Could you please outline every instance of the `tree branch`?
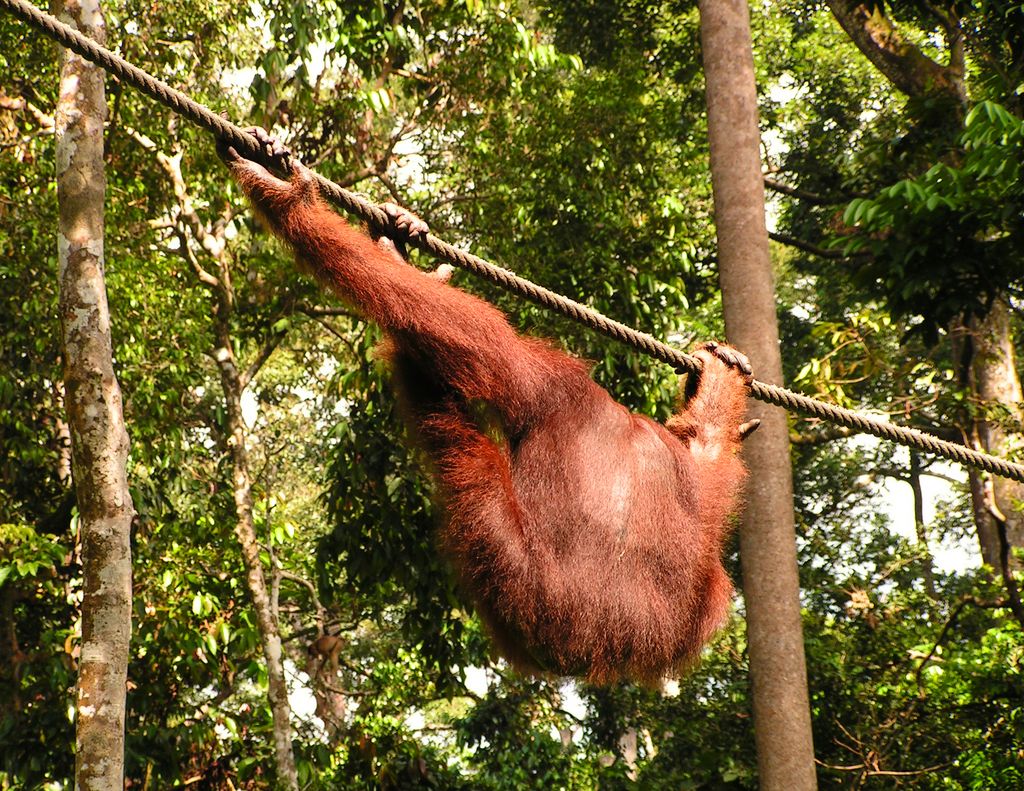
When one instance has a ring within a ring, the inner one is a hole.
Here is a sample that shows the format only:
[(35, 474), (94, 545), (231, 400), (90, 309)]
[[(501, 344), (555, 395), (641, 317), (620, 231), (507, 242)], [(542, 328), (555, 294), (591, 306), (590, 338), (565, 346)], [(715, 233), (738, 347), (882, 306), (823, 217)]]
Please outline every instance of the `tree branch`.
[(316, 587), (312, 582), (301, 576), (288, 571), (280, 567), (277, 571), (281, 578), (292, 581), (305, 587), (309, 590), (313, 604), (315, 608), (319, 634), (325, 634), (326, 612), (321, 603)]
[(0, 110), (15, 112), (23, 111), (30, 115), (45, 134), (53, 134), (55, 127), (55, 121), (53, 115), (46, 114), (23, 96), (11, 97), (0, 87)]
[(404, 203), (402, 194), (393, 180), (388, 176), (386, 172), (376, 172), (376, 177), (385, 187), (391, 195), (394, 201), (400, 204)]
[(273, 331), (270, 337), (263, 345), (255, 357), (244, 372), (240, 376), (240, 385), (242, 390), (245, 390), (248, 385), (255, 377), (263, 366), (283, 340), (287, 334), (287, 329)]
[(799, 199), (815, 205), (824, 206), (832, 206), (845, 203), (856, 197), (868, 197), (869, 193), (852, 193), (848, 195), (827, 195), (813, 192), (795, 187), (766, 176), (763, 179), (765, 187), (775, 192)]
[(973, 596), (967, 596), (954, 608), (935, 641), (930, 651), (922, 659), (915, 671), (915, 677), (918, 688), (922, 687), (922, 675), (924, 667), (928, 664), (938, 650), (944, 643), (948, 634), (965, 607), (969, 605), (990, 609), (1005, 607), (1008, 603), (1004, 600), (986, 601)]
[(366, 166), (341, 178), (337, 179), (337, 182), (340, 186), (348, 188), (365, 179), (378, 175), (379, 171), (379, 166), (376, 162), (375, 164)]
[(789, 235), (776, 232), (769, 232), (769, 238), (777, 242), (823, 258), (837, 260), (845, 260), (871, 257), (871, 253), (866, 252), (851, 254), (844, 253), (839, 250), (825, 248)]
[(1024, 628), (1024, 608), (1011, 564), (1011, 546), (1008, 538), (1006, 518), (996, 504), (992, 481), (990, 477), (985, 483), (985, 490), (988, 509), (996, 524), (998, 531), (1000, 546), (1000, 570), (1008, 596), (1008, 606), (1019, 624)]
[(312, 306), (304, 303), (297, 306), (298, 311), (312, 318), (331, 316), (341, 316), (349, 318), (359, 318), (350, 310), (342, 307), (324, 306)]
[(297, 307), (298, 311), (310, 317), (346, 346), (354, 357), (359, 357), (355, 344), (330, 322), (325, 317), (332, 316), (342, 316), (354, 319), (360, 318), (345, 309), (305, 305), (301, 304)]
[(791, 444), (802, 446), (813, 446), (820, 445), (840, 439), (849, 437), (854, 434), (853, 430), (846, 427), (828, 424), (817, 429), (804, 432), (790, 431), (790, 440)]
[(186, 226), (198, 242), (220, 264), (226, 248), (223, 233), (215, 234), (203, 224), (193, 204), (181, 171), (181, 153), (172, 156), (160, 151), (155, 141), (133, 128), (125, 127), (125, 132), (143, 148), (154, 153), (158, 162), (170, 181), (178, 204), (177, 233), (182, 254), (192, 267), (201, 283), (215, 290), (224, 288), (227, 284), (204, 269), (192, 252), (187, 238), (179, 226)]
[(839, 765), (829, 764), (816, 759), (815, 763), (826, 769), (834, 771), (854, 771), (863, 772), (864, 776), (881, 777), (887, 776), (896, 777), (909, 777), (932, 773), (949, 766), (949, 762), (915, 770), (904, 770), (906, 771), (874, 769), (867, 763), (852, 765)]
[(191, 266), (200, 282), (212, 289), (216, 290), (220, 288), (220, 282), (218, 278), (204, 269), (193, 252), (183, 229), (181, 226), (175, 226), (175, 234), (179, 240), (178, 251), (181, 255)]
[(950, 33), (957, 28), (951, 17), (928, 0), (915, 0), (915, 2), (922, 10), (935, 19), (945, 32)]
[(828, 5), (837, 21), (865, 57), (899, 90), (909, 96), (918, 97), (931, 93), (945, 94), (962, 106), (966, 99), (962, 73), (957, 73), (955, 41), (951, 41), (952, 62), (948, 68), (930, 59), (914, 44), (906, 39), (884, 13), (881, 3), (870, 6), (857, 0), (827, 0)]

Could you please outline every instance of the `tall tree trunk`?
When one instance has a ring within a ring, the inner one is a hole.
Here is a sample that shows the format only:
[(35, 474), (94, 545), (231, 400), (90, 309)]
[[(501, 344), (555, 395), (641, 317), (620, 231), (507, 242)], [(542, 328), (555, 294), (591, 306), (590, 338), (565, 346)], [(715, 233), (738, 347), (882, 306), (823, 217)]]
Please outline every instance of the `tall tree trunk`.
[[(130, 530), (134, 512), (126, 477), (128, 439), (123, 420), (121, 395), (113, 367), (110, 319), (104, 282), (103, 229), (104, 192), (103, 131), (106, 114), (103, 71), (77, 56), (62, 50), (59, 95), (56, 118), (59, 223), (58, 252), (60, 288), (59, 308), (63, 334), (65, 399), (72, 444), (72, 469), (80, 515), (81, 556), (83, 569), (82, 640), (77, 693), (76, 746), (76, 788), (84, 790), (122, 791), (124, 780), (124, 735), (127, 669), (131, 628), (131, 577)], [(101, 44), (106, 35), (98, 0), (68, 0), (54, 3), (53, 11)]]
[[(968, 468), (968, 477), (973, 517), (983, 563), (998, 570), (1000, 563), (1000, 535), (998, 526), (990, 507), (992, 501), (990, 480), (988, 474), (973, 468)], [(970, 443), (977, 449), (982, 449), (980, 442), (975, 435)]]
[[(912, 97), (944, 96), (955, 109), (949, 120), (961, 120), (967, 104), (964, 35), (952, 4), (922, 4), (939, 23), (950, 59), (946, 66), (929, 58), (923, 50), (903, 35), (881, 5), (852, 0), (827, 0), (831, 12), (861, 52), (897, 88)], [(951, 329), (956, 359), (965, 361), (965, 369), (959, 372), (972, 393), (975, 412), (967, 418), (967, 440), (977, 448), (1001, 457), (1020, 453), (1024, 436), (1022, 429), (1021, 386), (1014, 359), (1012, 330), (1005, 296), (995, 300), (984, 319), (973, 318)], [(1001, 534), (1004, 530), (1011, 546), (1024, 546), (1024, 513), (1021, 509), (1024, 485), (973, 470), (968, 470), (973, 512), (983, 561), (999, 571), (1001, 564)]]
[[(972, 318), (966, 322), (969, 367), (967, 371), (972, 398), (972, 440), (981, 449), (999, 457), (1014, 457), (1024, 451), (1024, 412), (1021, 405), (1024, 397), (1016, 365), (1009, 306), (1004, 297), (994, 301), (984, 318)], [(1012, 547), (1024, 547), (1024, 484), (971, 470), (970, 475), (972, 502), (984, 562), (999, 571), (1001, 565), (1000, 522), (1004, 525), (1007, 540)]]
[[(231, 328), (235, 307), (235, 296), (231, 275), (231, 257), (227, 250), (224, 233), (226, 218), (211, 226), (203, 221), (196, 209), (181, 171), (181, 154), (169, 155), (158, 150), (156, 143), (144, 135), (133, 133), (137, 143), (152, 152), (169, 179), (178, 202), (180, 252), (214, 300), (215, 357), (220, 373), (227, 424), (225, 448), (232, 460), (232, 483), (236, 520), (234, 532), (239, 543), (246, 572), (246, 584), (252, 603), (268, 677), (268, 701), (271, 707), (277, 787), (297, 791), (298, 783), (292, 743), (292, 733), (281, 637), (272, 595), (268, 589), (253, 519), (252, 483), (246, 433), (242, 411), (242, 394), (283, 338), (284, 332), (274, 332), (246, 370), (239, 371)], [(194, 238), (203, 251), (216, 265), (216, 275), (204, 269), (189, 243)]]
[(306, 672), (310, 679), (310, 687), (314, 696), (316, 714), (324, 724), (329, 744), (336, 746), (343, 740), (346, 730), (346, 717), (348, 710), (348, 704), (345, 695), (338, 687), (337, 660), (330, 657), (310, 656), (306, 664)]
[[(803, 646), (796, 554), (790, 453), (786, 414), (780, 409), (757, 404), (750, 412), (762, 420), (761, 428), (744, 445), (744, 457), (751, 470), (747, 504), (740, 528), (740, 546), (752, 681), (754, 722), (761, 790), (802, 791), (817, 788)], [(706, 81), (711, 162), (720, 273), (727, 339), (749, 356), (757, 377), (781, 385), (782, 376), (773, 280), (765, 221), (756, 92), (747, 3), (743, 0), (700, 0), (701, 33)]]
[(268, 698), (272, 712), (277, 785), (290, 791), (298, 791), (297, 775), (292, 744), (292, 734), (282, 646), (278, 622), (267, 586), (253, 519), (252, 486), (245, 429), (241, 403), (245, 384), (236, 364), (229, 321), (233, 304), (226, 262), (221, 269), (217, 314), (215, 319), (218, 348), (214, 351), (220, 371), (228, 425), (227, 442), (233, 469), (233, 489), (236, 514), (235, 534), (239, 542), (246, 571), (246, 581), (255, 613), (268, 675)]
[(922, 473), (920, 456), (914, 449), (910, 449), (910, 457), (909, 470), (907, 481), (912, 490), (915, 527), (918, 548), (921, 556), (920, 560), (923, 580), (926, 592), (931, 599), (936, 599), (936, 591), (934, 573), (934, 561), (930, 551), (926, 525), (924, 518), (924, 496), (922, 486)]

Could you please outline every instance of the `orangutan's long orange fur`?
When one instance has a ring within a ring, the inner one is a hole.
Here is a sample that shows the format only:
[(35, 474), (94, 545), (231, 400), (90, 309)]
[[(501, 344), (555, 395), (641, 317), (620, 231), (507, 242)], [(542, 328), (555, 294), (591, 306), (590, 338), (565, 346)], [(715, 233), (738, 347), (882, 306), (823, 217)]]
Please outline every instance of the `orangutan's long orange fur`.
[(446, 511), (440, 539), (503, 654), (521, 668), (584, 676), (597, 683), (629, 678), (652, 682), (692, 661), (726, 615), (733, 589), (719, 559), (745, 472), (737, 456), (745, 404), (744, 376), (708, 351), (697, 352), (705, 365), (694, 394), (666, 427), (630, 412), (592, 381), (584, 364), (544, 342), (519, 335), (493, 306), (412, 267), (343, 220), (321, 200), (307, 170), (296, 165), (288, 182), (230, 151), (225, 160), (260, 215), (319, 279), (388, 335), (388, 357), (407, 420), (431, 460)]

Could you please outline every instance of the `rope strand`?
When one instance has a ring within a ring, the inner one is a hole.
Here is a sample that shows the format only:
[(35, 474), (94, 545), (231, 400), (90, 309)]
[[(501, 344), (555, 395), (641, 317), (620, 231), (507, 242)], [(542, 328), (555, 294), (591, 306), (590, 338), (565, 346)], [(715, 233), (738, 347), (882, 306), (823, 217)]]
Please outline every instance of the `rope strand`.
[[(268, 165), (272, 164), (255, 138), (207, 108), (24, 0), (0, 0), (0, 5), (32, 27), (83, 57), (99, 65), (113, 75), (254, 159)], [(609, 318), (586, 306), (542, 287), (428, 234), (406, 242), (439, 259), (474, 273), (508, 291), (554, 311), (675, 368), (695, 373), (702, 367), (699, 360), (654, 338)], [(915, 448), (1013, 480), (1024, 483), (1024, 466), (941, 439), (915, 429), (900, 426), (813, 399), (778, 386), (754, 380), (749, 387), (751, 396), (763, 402)], [(314, 175), (321, 192), (332, 203), (377, 228), (388, 229), (391, 221), (381, 209), (358, 195), (320, 176)]]

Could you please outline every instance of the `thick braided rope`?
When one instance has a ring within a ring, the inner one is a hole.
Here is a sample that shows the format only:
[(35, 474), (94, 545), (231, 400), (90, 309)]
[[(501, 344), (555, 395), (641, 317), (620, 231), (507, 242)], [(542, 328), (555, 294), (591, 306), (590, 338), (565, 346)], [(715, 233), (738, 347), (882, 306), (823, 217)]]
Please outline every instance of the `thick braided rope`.
[[(258, 161), (271, 164), (255, 138), (225, 119), (24, 0), (0, 0), (0, 5), (31, 26), (107, 71)], [(680, 370), (698, 372), (702, 366), (699, 360), (570, 299), (535, 284), (428, 234), (406, 241), (438, 258), (472, 272), (510, 292), (553, 310)], [(1024, 482), (1024, 466), (939, 439), (923, 432), (878, 420), (850, 410), (834, 406), (780, 387), (755, 380), (750, 384), (750, 394), (758, 400), (922, 450), (1014, 480)], [(383, 211), (360, 196), (320, 176), (314, 175), (322, 194), (338, 207), (385, 231), (391, 227), (391, 221)]]

